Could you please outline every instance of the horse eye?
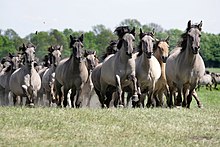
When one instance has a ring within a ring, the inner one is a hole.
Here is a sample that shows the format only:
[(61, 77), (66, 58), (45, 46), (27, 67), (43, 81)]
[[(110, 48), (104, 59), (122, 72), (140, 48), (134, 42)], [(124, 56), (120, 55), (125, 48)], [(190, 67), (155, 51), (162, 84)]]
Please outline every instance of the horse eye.
[(199, 37), (201, 37), (201, 34), (199, 34)]

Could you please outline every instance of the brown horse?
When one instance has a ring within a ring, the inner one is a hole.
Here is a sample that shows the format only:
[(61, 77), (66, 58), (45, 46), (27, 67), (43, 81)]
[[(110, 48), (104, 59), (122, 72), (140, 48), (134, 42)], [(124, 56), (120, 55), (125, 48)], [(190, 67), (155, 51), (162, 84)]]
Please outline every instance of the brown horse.
[[(182, 34), (182, 39), (179, 46), (175, 49), (174, 50), (172, 54), (168, 57), (166, 67), (166, 74), (167, 80), (169, 87), (170, 92), (170, 96), (168, 104), (170, 107), (174, 105), (173, 104), (172, 96), (177, 88), (178, 93), (177, 100), (177, 105), (185, 107), (190, 108), (190, 104), (192, 100), (192, 96), (195, 92), (195, 88), (197, 84), (199, 79), (204, 75), (205, 71), (205, 67), (204, 62), (202, 58), (199, 53), (200, 47), (200, 41), (202, 25), (202, 21), (198, 24), (192, 25), (190, 20), (187, 27), (186, 32)], [(183, 92), (184, 100), (182, 104), (182, 98), (181, 93)], [(199, 107), (201, 106), (199, 103)]]
[(157, 101), (158, 99), (158, 103), (157, 106), (163, 106), (164, 104), (163, 96), (164, 92), (167, 98), (168, 94), (168, 87), (166, 77), (165, 71), (166, 61), (168, 57), (169, 53), (169, 47), (168, 40), (169, 42), (169, 37), (165, 38), (167, 39), (161, 40), (156, 41), (156, 43), (154, 47), (154, 55), (159, 62), (161, 69), (161, 75), (157, 82), (156, 81), (154, 96)]
[(104, 105), (104, 101), (106, 100), (105, 96), (106, 96), (107, 89), (109, 85), (115, 87), (116, 87), (117, 96), (119, 97), (119, 104), (122, 104), (122, 97), (121, 99), (122, 93), (122, 89), (127, 86), (133, 83), (133, 96), (137, 98), (137, 87), (136, 83), (137, 81), (135, 71), (135, 59), (133, 55), (133, 49), (134, 51), (133, 45), (135, 33), (135, 29), (134, 27), (131, 31), (126, 27), (119, 27), (114, 31), (118, 34), (119, 40), (117, 46), (119, 50), (118, 52), (117, 52), (113, 55), (109, 57), (109, 59), (102, 63), (102, 65), (100, 73), (101, 73), (100, 78), (100, 83), (101, 89), (100, 91), (102, 108)]
[(27, 97), (26, 104), (31, 106), (35, 104), (34, 103), (37, 97), (37, 91), (40, 89), (41, 85), (41, 80), (39, 75), (35, 69), (34, 67), (35, 53), (35, 48), (33, 45), (29, 45), (25, 46), (23, 43), (23, 47), (20, 48), (22, 51), (24, 58), (24, 65), (17, 69), (11, 76), (9, 82), (9, 86), (11, 91), (13, 95), (14, 103), (15, 105), (17, 102), (17, 96), (23, 97)]
[(59, 104), (57, 105), (61, 105), (62, 101), (62, 92), (61, 87), (63, 87), (63, 95), (64, 97), (63, 102), (63, 106), (66, 107), (67, 105), (67, 96), (68, 92), (70, 89), (72, 90), (70, 98), (71, 100), (71, 105), (74, 106), (74, 98), (76, 94), (76, 98), (75, 105), (77, 107), (81, 107), (82, 105), (82, 100), (81, 95), (82, 89), (84, 85), (88, 79), (88, 71), (85, 60), (83, 60), (84, 51), (83, 48), (83, 33), (81, 36), (77, 38), (73, 37), (70, 35), (70, 48), (72, 48), (72, 54), (70, 58), (63, 59), (59, 64), (56, 69), (55, 72), (55, 79), (56, 91), (59, 96)]

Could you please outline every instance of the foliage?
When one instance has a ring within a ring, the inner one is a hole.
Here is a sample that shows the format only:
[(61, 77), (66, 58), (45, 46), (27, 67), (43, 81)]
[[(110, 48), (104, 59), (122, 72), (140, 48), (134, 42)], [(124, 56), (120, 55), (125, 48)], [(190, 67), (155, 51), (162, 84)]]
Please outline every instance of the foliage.
[[(69, 48), (69, 35), (78, 36), (84, 33), (84, 47), (87, 49), (96, 50), (99, 55), (103, 53), (111, 40), (117, 39), (117, 37), (112, 30), (108, 29), (104, 25), (100, 24), (92, 27), (92, 31), (86, 32), (79, 31), (75, 31), (70, 28), (67, 28), (62, 31), (56, 29), (52, 29), (46, 32), (42, 31), (28, 34), (25, 38), (20, 38), (18, 34), (12, 29), (0, 30), (0, 56), (1, 58), (7, 55), (9, 52), (16, 53), (16, 50), (24, 43), (30, 42), (37, 46), (37, 57), (42, 58), (47, 52), (47, 48), (52, 45), (63, 45), (64, 48), (63, 53), (63, 57), (70, 56), (71, 52)], [(136, 29), (136, 37), (135, 35), (136, 40), (135, 44), (137, 47), (139, 40), (139, 30), (141, 27), (143, 31), (146, 32), (152, 31), (154, 27), (156, 33), (156, 37), (159, 39), (164, 39), (170, 36), (169, 44), (170, 46), (170, 50), (174, 49), (178, 42), (183, 31), (174, 28), (166, 31), (163, 27), (158, 24), (154, 23), (144, 24), (142, 25), (138, 20), (134, 19), (125, 19), (119, 23), (119, 26), (123, 25), (127, 25), (132, 29), (134, 26)], [(202, 32), (201, 43), (201, 49), (200, 53), (205, 61), (206, 67), (220, 67), (220, 34), (213, 34)]]

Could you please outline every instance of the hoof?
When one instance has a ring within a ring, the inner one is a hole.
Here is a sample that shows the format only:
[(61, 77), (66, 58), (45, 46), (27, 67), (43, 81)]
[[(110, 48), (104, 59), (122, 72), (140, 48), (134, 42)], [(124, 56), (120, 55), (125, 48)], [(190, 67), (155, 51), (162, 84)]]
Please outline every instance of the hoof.
[(34, 103), (30, 103), (29, 106), (29, 107), (33, 108), (34, 107)]
[(122, 105), (118, 105), (118, 108), (124, 108), (124, 106)]
[(200, 109), (204, 108), (203, 105), (198, 105), (198, 108), (202, 108)]
[(177, 109), (181, 109), (183, 107), (179, 106), (176, 106)]
[(139, 101), (138, 95), (133, 95), (132, 97), (132, 101), (137, 102)]

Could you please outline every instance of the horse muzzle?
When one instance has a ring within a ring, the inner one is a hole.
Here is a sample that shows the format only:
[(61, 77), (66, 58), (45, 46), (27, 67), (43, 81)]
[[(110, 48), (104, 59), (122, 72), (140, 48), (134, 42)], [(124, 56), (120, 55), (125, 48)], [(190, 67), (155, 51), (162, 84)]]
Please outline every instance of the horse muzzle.
[(166, 63), (168, 57), (167, 56), (163, 56), (161, 57), (164, 64), (165, 63)]
[(194, 54), (198, 54), (200, 49), (200, 47), (195, 47), (193, 48), (192, 49), (192, 53)]
[(150, 59), (153, 54), (153, 52), (145, 52), (148, 59)]

